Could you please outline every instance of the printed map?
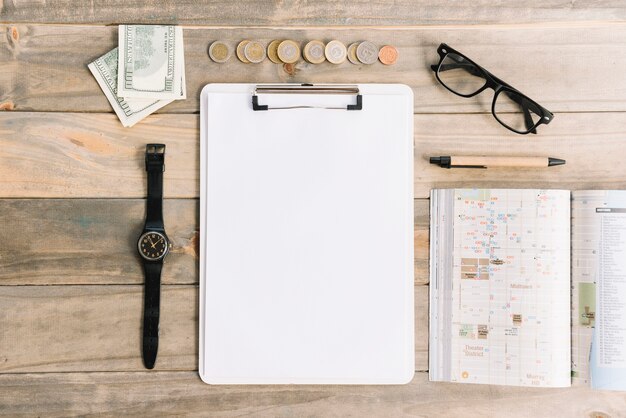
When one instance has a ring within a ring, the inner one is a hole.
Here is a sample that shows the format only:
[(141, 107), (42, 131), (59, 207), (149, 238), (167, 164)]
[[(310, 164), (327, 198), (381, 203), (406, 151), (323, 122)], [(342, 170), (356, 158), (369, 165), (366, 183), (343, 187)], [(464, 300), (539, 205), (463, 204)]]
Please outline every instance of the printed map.
[(570, 385), (570, 280), (569, 262), (570, 194), (565, 191), (545, 190), (493, 190), (457, 190), (455, 194), (454, 215), (454, 252), (452, 306), (452, 357), (451, 366), (452, 380), (479, 383), (540, 386)]

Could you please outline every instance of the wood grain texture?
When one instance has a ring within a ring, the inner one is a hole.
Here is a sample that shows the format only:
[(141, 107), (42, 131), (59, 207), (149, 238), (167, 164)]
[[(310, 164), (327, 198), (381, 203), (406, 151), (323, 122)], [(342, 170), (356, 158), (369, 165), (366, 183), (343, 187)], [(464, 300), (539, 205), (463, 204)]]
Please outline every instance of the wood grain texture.
[[(0, 286), (0, 323), (2, 327), (2, 337), (0, 341), (0, 373), (91, 371), (144, 371), (141, 359), (141, 325), (143, 297), (143, 286), (132, 285), (126, 286)], [(198, 322), (198, 287), (170, 285), (162, 287), (159, 351), (155, 370), (197, 370)], [(428, 322), (428, 286), (415, 286), (416, 370), (427, 370)]]
[[(107, 114), (11, 113), (0, 113), (0, 137), (3, 147), (0, 157), (0, 197), (8, 198), (31, 197), (62, 198), (136, 198), (145, 196), (144, 145), (149, 141), (159, 140), (167, 144), (165, 183), (165, 196), (171, 198), (198, 198), (198, 158), (199, 140), (197, 115), (153, 115), (131, 129), (124, 129), (115, 116)], [(538, 135), (517, 135), (501, 127), (490, 114), (463, 114), (415, 115), (415, 198), (427, 198), (431, 188), (452, 187), (558, 188), (568, 189), (626, 188), (626, 148), (623, 141), (626, 136), (626, 112), (604, 112), (600, 113), (558, 114), (550, 125), (540, 127)], [(452, 154), (528, 156), (549, 156), (566, 159), (567, 165), (541, 169), (445, 169), (429, 164), (428, 156)]]
[(285, 2), (265, 0), (261, 1), (248, 0), (236, 2), (220, 0), (201, 2), (192, 1), (160, 2), (149, 1), (97, 0), (89, 3), (69, 0), (56, 1), (43, 7), (41, 0), (4, 0), (0, 5), (0, 21), (8, 22), (83, 23), (116, 24), (123, 23), (167, 23), (205, 25), (259, 26), (300, 25), (390, 25), (504, 23), (591, 20), (626, 20), (626, 8), (623, 3), (614, 0), (565, 2), (554, 0), (531, 0), (521, 3), (501, 0), (497, 1), (478, 0), (470, 4), (462, 0), (447, 1), (444, 6), (441, 2), (430, 0), (377, 1), (357, 0), (349, 2), (335, 2), (328, 0), (302, 0)]
[(115, 115), (66, 114), (56, 113), (0, 113), (0, 140), (3, 146), (0, 155), (0, 197), (57, 197), (61, 198), (90, 197), (146, 197), (145, 147), (147, 143), (161, 142), (166, 144), (164, 196), (172, 198), (181, 197), (198, 197), (199, 185), (199, 136), (198, 117), (194, 115), (178, 115), (173, 119), (164, 115), (156, 115), (131, 129), (123, 128)]
[(86, 416), (147, 416), (180, 415), (196, 417), (239, 417), (243, 416), (266, 417), (437, 417), (441, 416), (471, 418), (498, 417), (525, 418), (533, 416), (574, 417), (623, 417), (626, 409), (626, 395), (618, 392), (593, 391), (585, 387), (558, 389), (504, 387), (500, 386), (442, 383), (430, 383), (426, 372), (418, 372), (411, 383), (406, 385), (364, 386), (305, 385), (300, 386), (210, 386), (202, 383), (196, 372), (97, 373), (92, 373), (0, 375), (0, 415), (16, 417), (38, 415), (49, 417)]
[[(11, 245), (0, 247), (0, 285), (101, 284), (144, 284), (143, 272), (136, 250), (137, 239), (142, 231), (146, 200), (130, 199), (0, 199), (0, 241)], [(165, 225), (173, 247), (165, 262), (162, 278), (164, 284), (198, 284), (198, 261), (199, 247), (198, 200), (167, 199), (164, 203)], [(428, 251), (429, 205), (427, 199), (415, 200), (414, 210), (415, 264), (415, 284), (428, 284)]]
[[(143, 303), (143, 286), (4, 286), (0, 287), (0, 322), (2, 326), (2, 337), (0, 341), (0, 373), (38, 371), (119, 371), (142, 370), (141, 349), (141, 327)], [(162, 286), (159, 351), (155, 369), (168, 370), (192, 370), (197, 367), (198, 323), (198, 295), (196, 286)]]
[[(144, 280), (141, 262), (137, 253), (137, 240), (144, 226), (146, 200), (101, 199), (1, 199), (0, 204), (0, 241), (11, 244), (0, 248), (0, 285), (101, 284), (143, 284)], [(165, 263), (162, 278), (165, 284), (198, 284), (198, 200), (169, 200), (164, 201), (164, 218), (169, 238), (173, 245)]]
[[(429, 65), (438, 63), (436, 48), (443, 41), (465, 53), (495, 74), (513, 85), (553, 112), (590, 111), (626, 111), (626, 59), (626, 23), (574, 23), (568, 24), (464, 27), (460, 26), (392, 28), (266, 28), (184, 28), (188, 99), (175, 102), (163, 108), (161, 113), (185, 113), (198, 111), (200, 89), (208, 83), (229, 82), (403, 83), (412, 87), (415, 97), (415, 111), (421, 113), (491, 112), (491, 90), (471, 99), (461, 98), (449, 92), (436, 81)], [(21, 111), (88, 112), (112, 112), (111, 107), (87, 67), (88, 63), (117, 46), (117, 27), (60, 25), (19, 25), (0, 25), (0, 109)], [(295, 65), (281, 66), (268, 61), (257, 65), (240, 63), (234, 56), (226, 65), (210, 62), (206, 49), (212, 40), (222, 39), (233, 47), (244, 38), (255, 39), (265, 43), (275, 39), (291, 38), (301, 42), (317, 38), (329, 41), (331, 36), (346, 43), (366, 39), (379, 45), (391, 44), (397, 47), (400, 55), (397, 65), (387, 67), (379, 63), (369, 66), (346, 63), (339, 65), (327, 63), (315, 65), (301, 61)]]

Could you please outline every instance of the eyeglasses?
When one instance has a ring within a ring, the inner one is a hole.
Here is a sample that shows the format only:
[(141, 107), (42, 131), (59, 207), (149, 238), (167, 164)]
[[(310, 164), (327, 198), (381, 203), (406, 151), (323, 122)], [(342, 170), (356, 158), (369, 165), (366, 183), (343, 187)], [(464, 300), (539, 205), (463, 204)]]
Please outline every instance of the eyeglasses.
[(440, 59), (439, 64), (431, 66), (441, 84), (453, 93), (463, 97), (473, 97), (488, 88), (493, 89), (495, 93), (492, 104), (492, 113), (498, 122), (510, 130), (519, 134), (536, 133), (537, 126), (550, 123), (553, 118), (553, 114), (519, 91), (487, 71), (459, 52), (442, 43), (438, 48)]

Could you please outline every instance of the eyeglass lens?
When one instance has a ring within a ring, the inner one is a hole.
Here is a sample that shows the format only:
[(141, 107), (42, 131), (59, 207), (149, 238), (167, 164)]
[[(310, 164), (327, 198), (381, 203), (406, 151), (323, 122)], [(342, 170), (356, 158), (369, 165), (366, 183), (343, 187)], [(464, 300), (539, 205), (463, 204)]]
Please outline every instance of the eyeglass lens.
[(441, 82), (448, 88), (457, 94), (466, 95), (470, 95), (478, 91), (485, 85), (487, 81), (484, 76), (482, 71), (462, 56), (454, 53), (447, 53), (438, 68), (438, 75)]
[(496, 118), (503, 124), (513, 130), (519, 132), (529, 132), (538, 123), (541, 118), (541, 110), (531, 101), (517, 92), (505, 90), (501, 90), (496, 96), (493, 111)]

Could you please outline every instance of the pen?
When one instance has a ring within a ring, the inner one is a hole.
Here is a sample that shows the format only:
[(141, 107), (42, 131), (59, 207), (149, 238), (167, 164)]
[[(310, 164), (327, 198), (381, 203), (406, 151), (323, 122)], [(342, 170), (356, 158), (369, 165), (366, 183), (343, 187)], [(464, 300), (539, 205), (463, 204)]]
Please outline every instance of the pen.
[(430, 163), (438, 165), (444, 168), (477, 168), (500, 167), (540, 168), (561, 165), (567, 163), (563, 159), (548, 157), (507, 157), (485, 156), (442, 156), (438, 157), (430, 157)]

